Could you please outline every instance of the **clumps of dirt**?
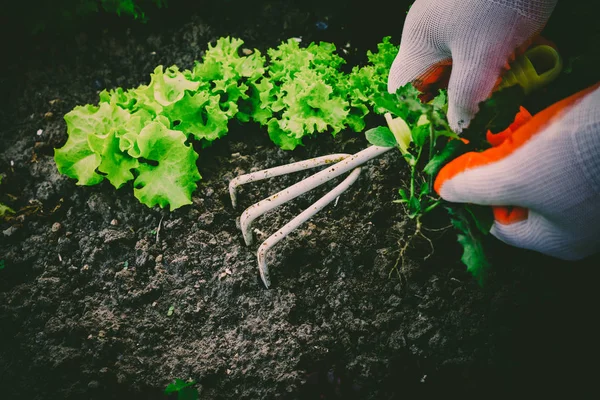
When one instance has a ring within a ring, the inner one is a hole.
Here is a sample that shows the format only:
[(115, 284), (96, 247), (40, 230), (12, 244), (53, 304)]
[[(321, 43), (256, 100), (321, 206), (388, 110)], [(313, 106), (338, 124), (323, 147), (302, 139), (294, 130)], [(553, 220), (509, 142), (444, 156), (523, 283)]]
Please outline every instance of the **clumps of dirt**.
[[(13, 105), (15, 125), (1, 124), (0, 172), (6, 176), (1, 189), (14, 197), (11, 205), (25, 213), (1, 226), (0, 257), (6, 267), (0, 271), (0, 384), (4, 398), (50, 399), (162, 398), (162, 389), (175, 378), (195, 379), (202, 399), (395, 399), (428, 395), (543, 392), (545, 388), (585, 387), (584, 354), (597, 343), (594, 327), (597, 258), (573, 265), (505, 246), (491, 239), (487, 245), (494, 266), (487, 286), (480, 288), (460, 263), (460, 250), (451, 231), (432, 233), (435, 249), (433, 255), (425, 243), (407, 253), (403, 280), (390, 273), (410, 224), (393, 200), (407, 170), (399, 155), (391, 152), (365, 166), (355, 186), (276, 247), (269, 258), (273, 288), (265, 291), (258, 277), (254, 246), (245, 247), (236, 222), (243, 208), (309, 175), (309, 171), (241, 187), (239, 209), (233, 211), (228, 197), (227, 182), (238, 174), (335, 152), (354, 153), (368, 145), (362, 136), (346, 132), (335, 137), (320, 135), (292, 153), (278, 150), (259, 127), (232, 125), (230, 135), (201, 152), (199, 165), (203, 178), (193, 198), (194, 205), (171, 212), (141, 206), (128, 190), (115, 191), (107, 182), (94, 187), (80, 187), (55, 171), (51, 150), (66, 141), (66, 128), (60, 118), (41, 118), (50, 110), (60, 116), (75, 105), (95, 101), (97, 91), (104, 87), (140, 85), (157, 63), (187, 63), (213, 38), (246, 31), (256, 47), (265, 49), (273, 44), (273, 31), (257, 29), (252, 23), (235, 28), (207, 24), (199, 17), (184, 26), (143, 36), (131, 32), (120, 38), (106, 31), (97, 37), (77, 38), (67, 56), (42, 65), (35, 63), (26, 71), (29, 80)], [(257, 241), (273, 232), (325, 193), (330, 183), (256, 220)], [(298, 29), (270, 19), (270, 28), (283, 27), (279, 34)]]

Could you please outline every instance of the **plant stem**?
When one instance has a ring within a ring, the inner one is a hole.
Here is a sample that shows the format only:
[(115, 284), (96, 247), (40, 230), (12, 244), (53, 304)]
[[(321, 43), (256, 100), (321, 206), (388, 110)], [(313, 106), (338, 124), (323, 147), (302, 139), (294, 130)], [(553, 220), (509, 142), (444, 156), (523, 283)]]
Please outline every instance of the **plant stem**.
[(439, 200), (437, 201), (426, 208), (425, 209), (423, 212), (423, 214), (425, 214), (431, 211), (436, 208), (436, 207), (442, 203), (442, 200)]
[[(433, 123), (431, 123), (430, 126), (430, 130), (429, 151), (429, 162), (434, 156), (435, 136)], [(428, 183), (430, 190), (433, 188), (433, 175), (429, 175), (428, 181), (430, 181)]]
[(410, 198), (414, 197), (415, 191), (415, 183), (416, 169), (422, 153), (423, 148), (422, 145), (419, 149), (416, 157), (413, 164), (411, 166), (411, 170), (410, 191)]

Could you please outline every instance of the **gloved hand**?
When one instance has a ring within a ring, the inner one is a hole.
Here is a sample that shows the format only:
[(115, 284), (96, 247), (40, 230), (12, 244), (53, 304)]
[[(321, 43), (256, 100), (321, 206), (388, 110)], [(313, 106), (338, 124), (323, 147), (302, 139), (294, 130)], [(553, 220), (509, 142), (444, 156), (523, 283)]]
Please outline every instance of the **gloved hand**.
[(532, 117), (522, 111), (513, 125), (507, 131), (489, 138), (495, 147), (479, 153), (467, 153), (446, 165), (437, 176), (434, 187), (440, 197), (452, 202), (463, 202), (494, 206), (495, 221), (491, 233), (508, 244), (537, 251), (563, 259), (573, 260), (583, 258), (600, 250), (600, 83), (557, 103)]
[(448, 85), (448, 118), (451, 126), (457, 133), (466, 127), (477, 111), (478, 103), (489, 97), (518, 48), (524, 50), (545, 25), (558, 0), (416, 0), (409, 12), (404, 25), (399, 52), (391, 68), (388, 80), (388, 91), (395, 92), (397, 88), (411, 81), (422, 93)]

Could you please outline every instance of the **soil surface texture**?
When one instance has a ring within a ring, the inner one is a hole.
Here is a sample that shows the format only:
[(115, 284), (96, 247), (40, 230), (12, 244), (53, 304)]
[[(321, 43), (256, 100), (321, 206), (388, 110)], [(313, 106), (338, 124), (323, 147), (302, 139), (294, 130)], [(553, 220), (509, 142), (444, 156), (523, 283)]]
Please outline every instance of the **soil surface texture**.
[(236, 175), (330, 153), (354, 153), (369, 145), (361, 133), (319, 134), (293, 152), (279, 150), (257, 124), (231, 124), (229, 135), (200, 152), (199, 169), (203, 177), (190, 205), (172, 212), (139, 204), (129, 186), (116, 192), (108, 182), (92, 187), (81, 187), (56, 171), (52, 149), (63, 146), (67, 137), (63, 115), (77, 105), (97, 102), (98, 91), (119, 86), (129, 88), (148, 82), (151, 71), (159, 64), (191, 68), (209, 44), (228, 34), (243, 39), (247, 48), (264, 51), (291, 37), (335, 42), (350, 66), (364, 61), (364, 54), (388, 34), (398, 44), (408, 1), (392, 14), (377, 0), (367, 11), (363, 2), (265, 1), (200, 2), (188, 9), (172, 1), (174, 5), (144, 24), (105, 15), (77, 28), (28, 39), (23, 47), (7, 44), (1, 71), (0, 140), (0, 201), (20, 212), (13, 221), (0, 223), (0, 358), (0, 399), (164, 399), (163, 389), (176, 378), (196, 380), (201, 399), (405, 399), (459, 395), (491, 397), (504, 395), (587, 394), (595, 387), (599, 331), (596, 327), (600, 257), (572, 263), (509, 247), (491, 238), (484, 244), (493, 266), (486, 286), (480, 287), (460, 262), (461, 250), (451, 229), (427, 232), (434, 245), (417, 241), (399, 264), (403, 275), (394, 272), (400, 248), (413, 229), (400, 204), (392, 203), (408, 171), (400, 155), (393, 151), (366, 165), (354, 187), (274, 248), (268, 259), (273, 287), (265, 290), (258, 276), (256, 253), (259, 243), (331, 189), (336, 182), (317, 189), (256, 220), (256, 244), (245, 246), (239, 227), (239, 215), (248, 206), (311, 174), (299, 173), (241, 187), (238, 209), (232, 209), (227, 184)]

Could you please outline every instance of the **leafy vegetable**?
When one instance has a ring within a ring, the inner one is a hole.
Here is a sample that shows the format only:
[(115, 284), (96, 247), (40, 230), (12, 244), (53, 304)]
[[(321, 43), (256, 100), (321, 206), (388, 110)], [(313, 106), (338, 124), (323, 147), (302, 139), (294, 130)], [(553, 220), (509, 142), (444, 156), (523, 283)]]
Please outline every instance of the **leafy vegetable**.
[(362, 67), (355, 66), (349, 75), (348, 80), (349, 84), (347, 89), (350, 103), (352, 107), (364, 111), (364, 116), (370, 109), (379, 114), (383, 114), (389, 110), (376, 103), (375, 99), (382, 94), (387, 92), (387, 83), (389, 71), (398, 52), (399, 47), (391, 43), (391, 37), (383, 37), (382, 41), (378, 46), (378, 51), (374, 53), (370, 51), (367, 52), (368, 64)]
[(242, 40), (226, 36), (209, 45), (201, 61), (197, 61), (191, 70), (181, 70), (176, 66), (157, 66), (151, 74), (149, 83), (132, 89), (117, 88), (100, 92), (98, 105), (77, 106), (66, 115), (68, 139), (65, 145), (55, 151), (55, 161), (60, 172), (76, 180), (78, 185), (95, 185), (107, 179), (117, 190), (134, 180), (134, 194), (144, 205), (175, 208), (191, 203), (191, 195), (200, 177), (195, 165), (198, 156), (185, 142), (192, 138), (200, 141), (203, 148), (227, 134), (230, 120), (235, 119), (241, 122), (254, 121), (266, 127), (271, 140), (285, 150), (292, 150), (303, 143), (305, 137), (328, 131), (334, 135), (349, 127), (357, 131), (365, 128), (364, 118), (374, 106), (380, 113), (386, 108), (376, 105), (379, 91), (385, 91), (388, 71), (398, 49), (385, 37), (376, 53), (368, 52), (369, 65), (354, 68), (349, 75), (340, 70), (346, 61), (335, 53), (334, 44), (323, 42), (302, 47), (291, 39), (267, 51), (268, 59), (257, 50), (241, 52)]
[(330, 43), (312, 43), (306, 48), (300, 48), (298, 42), (291, 39), (274, 49), (269, 49), (270, 62), (265, 79), (269, 82), (261, 86), (266, 90), (259, 97), (261, 101), (260, 109), (270, 113), (271, 117), (263, 123), (267, 125), (270, 138), (284, 150), (292, 150), (302, 143), (303, 137), (330, 129), (334, 135), (346, 127), (349, 110), (349, 105), (342, 87), (338, 83), (344, 80), (340, 67), (346, 61), (334, 53), (336, 47)]
[(78, 185), (95, 185), (106, 179), (117, 189), (134, 180), (134, 194), (143, 203), (150, 207), (157, 205), (174, 209), (191, 203), (191, 194), (197, 187), (196, 182), (201, 178), (196, 166), (197, 154), (186, 142), (190, 136), (207, 144), (227, 134), (229, 120), (234, 117), (244, 121), (262, 112), (253, 110), (253, 104), (243, 104), (243, 112), (239, 111), (241, 103), (251, 99), (252, 90), (259, 91), (263, 86), (257, 83), (264, 73), (264, 58), (256, 51), (248, 57), (239, 57), (238, 52), (243, 40), (221, 37), (214, 46), (209, 46), (202, 63), (197, 62), (193, 70), (180, 70), (175, 66), (167, 68), (158, 65), (150, 76), (150, 83), (130, 90), (119, 88), (101, 91), (98, 106), (90, 105), (76, 107), (65, 116), (69, 138), (65, 145), (55, 151), (55, 161), (60, 172), (77, 180)]

